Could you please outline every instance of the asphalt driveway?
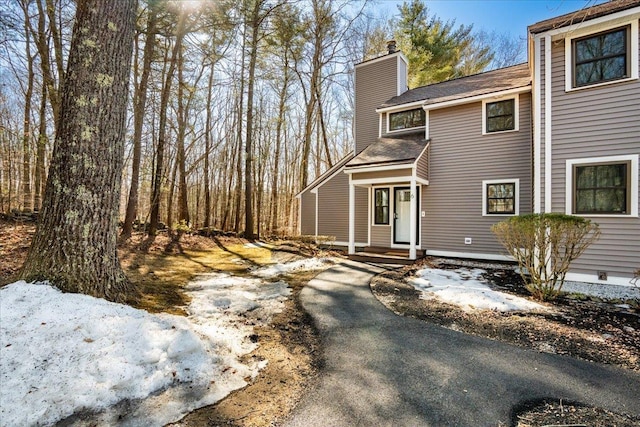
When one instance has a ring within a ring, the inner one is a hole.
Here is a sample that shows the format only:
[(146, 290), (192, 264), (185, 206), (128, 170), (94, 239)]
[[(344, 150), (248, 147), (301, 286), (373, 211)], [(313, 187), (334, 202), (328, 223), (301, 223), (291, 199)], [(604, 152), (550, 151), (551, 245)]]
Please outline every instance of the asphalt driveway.
[(382, 268), (354, 262), (344, 261), (316, 276), (303, 291), (301, 296), (304, 307), (313, 317), (320, 331), (325, 348), (325, 366), (316, 384), (304, 397), (288, 421), (284, 425), (288, 427), (338, 426), (511, 426), (514, 408), (525, 402), (543, 398), (572, 400), (640, 417), (640, 374), (625, 370), (551, 354), (541, 353), (486, 339), (467, 335), (414, 319), (396, 316), (377, 301), (369, 290), (369, 280)]

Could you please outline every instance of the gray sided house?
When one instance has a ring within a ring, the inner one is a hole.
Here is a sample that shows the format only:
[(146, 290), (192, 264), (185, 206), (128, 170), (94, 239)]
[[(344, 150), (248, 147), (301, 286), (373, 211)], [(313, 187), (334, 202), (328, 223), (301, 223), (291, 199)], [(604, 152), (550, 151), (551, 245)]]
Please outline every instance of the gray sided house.
[(509, 259), (489, 229), (493, 224), (514, 215), (536, 212), (557, 212), (583, 216), (600, 224), (602, 235), (573, 265), (568, 280), (627, 285), (640, 265), (640, 238), (639, 195), (640, 117), (639, 40), (640, 0), (623, 0), (606, 3), (529, 26), (529, 63), (407, 90), (407, 58), (396, 50), (355, 66), (355, 151), (300, 192), (301, 234), (335, 236), (336, 244), (344, 246), (355, 259), (365, 252), (394, 252), (409, 260), (428, 255), (494, 260)]

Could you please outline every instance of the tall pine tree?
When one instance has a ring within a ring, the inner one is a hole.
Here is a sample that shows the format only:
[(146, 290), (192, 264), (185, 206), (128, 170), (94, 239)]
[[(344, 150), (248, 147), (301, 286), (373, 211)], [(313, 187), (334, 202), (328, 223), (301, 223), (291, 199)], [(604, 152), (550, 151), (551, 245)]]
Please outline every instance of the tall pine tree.
[(40, 221), (21, 275), (25, 280), (48, 280), (63, 291), (87, 294), (115, 301), (125, 301), (135, 294), (135, 290), (125, 277), (117, 256), (116, 247), (119, 203), (124, 151), (127, 101), (137, 1), (132, 0), (78, 0), (67, 70), (63, 84), (60, 117)]

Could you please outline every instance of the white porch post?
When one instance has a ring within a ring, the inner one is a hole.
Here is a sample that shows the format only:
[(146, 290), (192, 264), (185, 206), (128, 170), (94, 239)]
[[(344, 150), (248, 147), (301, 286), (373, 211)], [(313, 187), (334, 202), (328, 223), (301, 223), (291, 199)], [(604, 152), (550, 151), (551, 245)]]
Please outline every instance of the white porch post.
[(348, 250), (348, 254), (355, 254), (355, 185), (351, 183), (351, 174), (349, 177), (349, 235)]
[(415, 261), (416, 257), (416, 233), (417, 217), (416, 213), (417, 207), (417, 199), (416, 182), (415, 178), (412, 178), (410, 184), (410, 195), (411, 193), (410, 202), (410, 241), (409, 258)]

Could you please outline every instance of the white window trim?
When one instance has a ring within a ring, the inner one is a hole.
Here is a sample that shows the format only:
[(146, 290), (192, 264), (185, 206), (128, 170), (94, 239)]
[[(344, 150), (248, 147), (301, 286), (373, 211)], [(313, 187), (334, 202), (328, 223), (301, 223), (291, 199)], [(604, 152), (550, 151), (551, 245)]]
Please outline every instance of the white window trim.
[(386, 133), (389, 134), (404, 132), (413, 130), (426, 129), (426, 122), (427, 118), (425, 112), (425, 126), (419, 126), (410, 128), (406, 128), (394, 130), (390, 130), (390, 115), (392, 114), (399, 113), (407, 111), (418, 110), (421, 108), (419, 107), (415, 107), (413, 108), (409, 108), (395, 111), (391, 111), (386, 113)]
[[(495, 97), (497, 98), (483, 99), (482, 102), (482, 135), (493, 135), (519, 131), (519, 95), (513, 95), (515, 96)], [(513, 99), (514, 101), (514, 129), (500, 131), (488, 132), (486, 128), (487, 118), (487, 104), (510, 100)]]
[[(509, 217), (519, 215), (519, 191), (520, 193), (519, 179), (508, 178), (504, 179), (482, 180), (482, 216), (489, 217)], [(491, 213), (487, 213), (487, 185), (496, 184), (502, 184), (500, 183), (514, 184), (514, 213), (510, 214), (504, 213), (505, 214)]]
[[(597, 157), (577, 159), (571, 159), (566, 161), (566, 177), (565, 200), (565, 213), (568, 215), (577, 215), (585, 217), (598, 217), (621, 218), (638, 217), (638, 169), (640, 155), (622, 155), (618, 156)], [(573, 174), (574, 166), (597, 164), (619, 163), (621, 162), (630, 162), (630, 213), (626, 214), (573, 214)]]
[[(386, 185), (371, 186), (371, 201), (370, 218), (370, 222), (371, 226), (380, 227), (391, 227), (392, 213), (392, 203), (391, 198), (392, 190), (392, 186)], [(388, 224), (381, 224), (375, 223), (375, 189), (388, 189), (388, 210), (389, 208), (388, 217)]]
[[(565, 39), (565, 91), (568, 92), (576, 91), (636, 80), (639, 78), (638, 52), (639, 48), (638, 19), (636, 16), (634, 19), (626, 21), (616, 21), (575, 30)], [(630, 56), (628, 60), (630, 63), (630, 77), (587, 85), (577, 87), (573, 87), (573, 39), (582, 38), (593, 34), (593, 35), (618, 28), (626, 27), (630, 25)]]

